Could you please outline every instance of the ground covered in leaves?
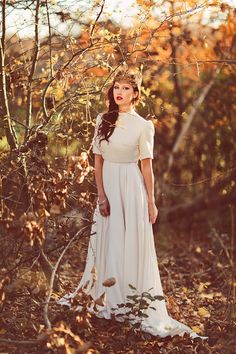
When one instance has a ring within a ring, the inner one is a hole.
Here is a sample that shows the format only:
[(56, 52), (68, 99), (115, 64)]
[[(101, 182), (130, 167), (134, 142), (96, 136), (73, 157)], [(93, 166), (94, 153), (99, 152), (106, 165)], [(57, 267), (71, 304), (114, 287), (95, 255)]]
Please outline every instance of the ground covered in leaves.
[[(232, 279), (232, 273), (226, 239), (220, 247), (218, 238), (212, 234), (199, 236), (195, 235), (186, 242), (186, 237), (166, 240), (156, 240), (159, 265), (163, 286), (169, 313), (176, 319), (188, 325), (198, 333), (209, 337), (209, 340), (192, 339), (186, 334), (183, 338), (178, 336), (162, 338), (154, 337), (148, 334), (139, 332), (126, 323), (121, 323), (114, 320), (107, 320), (84, 314), (83, 318), (79, 317), (78, 313), (56, 304), (56, 300), (64, 293), (74, 289), (82, 273), (86, 252), (87, 240), (78, 241), (70, 249), (63, 260), (60, 270), (60, 277), (63, 287), (61, 294), (53, 293), (49, 308), (49, 317), (52, 324), (52, 330), (46, 330), (43, 315), (43, 310), (45, 295), (43, 287), (34, 292), (25, 280), (12, 290), (7, 292), (0, 321), (0, 353), (28, 354), (41, 353), (41, 354), (58, 353), (72, 354), (79, 353), (157, 353), (163, 354), (172, 353), (190, 354), (195, 353), (203, 354), (207, 353), (222, 354), (235, 353), (234, 283)], [(40, 277), (40, 272), (36, 272), (33, 267), (28, 272), (28, 281), (32, 282), (35, 277)]]

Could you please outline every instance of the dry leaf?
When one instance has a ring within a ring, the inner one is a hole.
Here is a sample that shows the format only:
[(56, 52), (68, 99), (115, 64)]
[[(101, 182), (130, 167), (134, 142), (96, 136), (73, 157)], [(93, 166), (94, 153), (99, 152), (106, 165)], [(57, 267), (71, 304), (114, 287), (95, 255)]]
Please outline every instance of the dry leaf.
[(111, 278), (109, 278), (105, 280), (102, 284), (102, 285), (106, 287), (110, 287), (114, 285), (116, 283), (116, 279), (113, 277)]

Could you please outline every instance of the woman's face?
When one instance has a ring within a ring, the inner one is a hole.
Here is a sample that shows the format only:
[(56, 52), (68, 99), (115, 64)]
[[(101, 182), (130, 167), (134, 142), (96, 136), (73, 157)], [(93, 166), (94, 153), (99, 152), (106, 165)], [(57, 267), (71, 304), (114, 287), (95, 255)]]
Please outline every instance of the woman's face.
[(113, 95), (115, 102), (118, 106), (128, 106), (132, 105), (133, 101), (134, 98), (137, 97), (138, 93), (139, 92), (135, 92), (132, 85), (124, 81), (120, 82), (115, 82), (113, 88)]

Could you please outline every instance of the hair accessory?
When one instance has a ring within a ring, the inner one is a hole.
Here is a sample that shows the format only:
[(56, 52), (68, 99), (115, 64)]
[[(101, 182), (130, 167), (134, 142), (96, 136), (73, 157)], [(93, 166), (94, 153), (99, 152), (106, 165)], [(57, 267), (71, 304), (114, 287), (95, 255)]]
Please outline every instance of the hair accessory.
[(123, 81), (123, 80), (128, 82), (132, 85), (136, 86), (140, 89), (141, 88), (142, 80), (142, 76), (141, 72), (136, 69), (128, 68), (122, 68), (124, 69), (120, 69), (115, 76), (113, 82), (118, 81)]

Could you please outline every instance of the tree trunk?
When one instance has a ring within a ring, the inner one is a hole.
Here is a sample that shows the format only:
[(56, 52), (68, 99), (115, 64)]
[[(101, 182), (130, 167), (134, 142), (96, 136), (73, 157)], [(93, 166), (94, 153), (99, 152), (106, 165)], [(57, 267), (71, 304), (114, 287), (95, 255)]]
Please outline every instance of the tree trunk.
[(16, 149), (17, 147), (17, 141), (15, 133), (11, 123), (8, 102), (6, 84), (5, 60), (5, 36), (6, 30), (5, 25), (6, 13), (5, 15), (6, 5), (6, 0), (2, 2), (2, 36), (0, 42), (0, 119), (1, 119), (0, 123), (4, 128), (7, 140), (8, 143), (11, 149)]

